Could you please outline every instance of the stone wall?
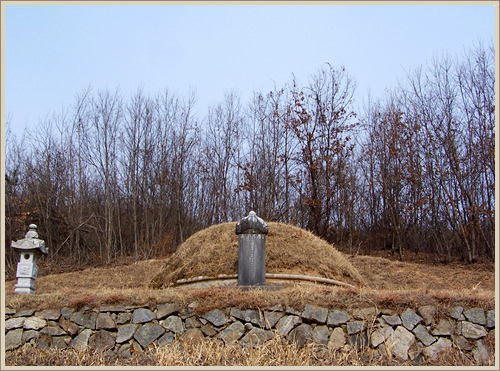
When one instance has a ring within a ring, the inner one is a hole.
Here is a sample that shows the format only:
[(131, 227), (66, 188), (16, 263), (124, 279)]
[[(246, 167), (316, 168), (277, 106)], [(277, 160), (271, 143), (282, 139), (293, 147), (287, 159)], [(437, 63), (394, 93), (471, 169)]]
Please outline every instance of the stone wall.
[(237, 342), (242, 346), (257, 346), (276, 336), (283, 336), (300, 346), (311, 342), (336, 349), (375, 348), (380, 354), (391, 355), (401, 360), (436, 359), (441, 352), (456, 346), (464, 352), (471, 352), (478, 365), (487, 365), (490, 357), (483, 341), (486, 336), (494, 336), (495, 314), (493, 310), (486, 311), (481, 308), (471, 308), (453, 307), (449, 313), (435, 320), (437, 308), (433, 306), (423, 306), (397, 313), (393, 310), (373, 307), (359, 308), (348, 311), (329, 309), (307, 305), (302, 312), (279, 304), (263, 310), (240, 310), (236, 308), (214, 309), (202, 314), (196, 314), (196, 303), (183, 307), (175, 303), (167, 303), (153, 308), (132, 306), (102, 306), (98, 308), (85, 307), (78, 311), (68, 308), (41, 311), (29, 310), (16, 311), (6, 307), (5, 338), (6, 352), (15, 349), (26, 343), (42, 349), (56, 348), (60, 349), (71, 348), (82, 350), (89, 348), (99, 351), (117, 352), (120, 356), (127, 357), (152, 345), (163, 346), (175, 341), (186, 342), (195, 342), (210, 338), (216, 338), (228, 345)]

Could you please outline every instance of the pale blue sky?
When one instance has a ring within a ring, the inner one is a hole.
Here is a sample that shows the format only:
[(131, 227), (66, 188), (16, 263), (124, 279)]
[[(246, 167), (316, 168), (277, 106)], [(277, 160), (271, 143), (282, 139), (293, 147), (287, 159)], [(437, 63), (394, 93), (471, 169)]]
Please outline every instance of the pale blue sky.
[(197, 90), (197, 109), (202, 118), (208, 106), (222, 100), (225, 91), (233, 89), (240, 94), (243, 103), (247, 103), (254, 91), (270, 92), (275, 82), (278, 88), (291, 81), (292, 72), (302, 86), (326, 61), (336, 68), (343, 65), (358, 82), (357, 104), (367, 99), (369, 90), (374, 97), (382, 97), (384, 89), (393, 87), (411, 70), (430, 61), (434, 55), (447, 51), (452, 55), (461, 54), (479, 41), (489, 45), (495, 38), (495, 9), (493, 5), (450, 5), (5, 5), (5, 114), (10, 115), (14, 132), (20, 133), (25, 126), (32, 128), (44, 117), (72, 105), (76, 95), (91, 84), (95, 90), (119, 88), (127, 100), (141, 85), (146, 93), (155, 94), (166, 88), (183, 96), (191, 89)]

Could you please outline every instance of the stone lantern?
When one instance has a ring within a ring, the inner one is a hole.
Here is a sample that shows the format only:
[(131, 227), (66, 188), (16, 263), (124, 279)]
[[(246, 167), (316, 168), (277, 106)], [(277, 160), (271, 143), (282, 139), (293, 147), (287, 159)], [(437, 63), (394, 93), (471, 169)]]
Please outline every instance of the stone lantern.
[(266, 255), (266, 235), (268, 232), (268, 226), (262, 219), (258, 217), (254, 211), (250, 211), (249, 215), (241, 220), (236, 226), (236, 233), (238, 237), (238, 286), (265, 286), (266, 282), (266, 273), (265, 269)]
[(15, 293), (34, 293), (35, 290), (34, 283), (37, 277), (38, 269), (36, 262), (37, 262), (37, 258), (43, 254), (46, 255), (48, 252), (48, 248), (46, 248), (44, 240), (38, 239), (37, 226), (34, 224), (30, 224), (28, 231), (23, 239), (11, 243), (11, 247), (20, 253), (20, 260), (17, 266), (17, 270), (16, 277), (18, 278), (18, 282), (15, 286)]

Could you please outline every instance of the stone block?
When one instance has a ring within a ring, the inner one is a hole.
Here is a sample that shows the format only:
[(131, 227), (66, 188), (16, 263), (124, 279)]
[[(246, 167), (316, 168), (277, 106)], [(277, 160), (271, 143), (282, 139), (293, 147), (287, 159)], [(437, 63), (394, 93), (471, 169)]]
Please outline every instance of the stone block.
[(478, 339), (483, 337), (487, 335), (488, 334), (484, 327), (474, 323), (467, 321), (462, 321), (462, 329), (461, 333), (465, 338), (472, 339)]
[(325, 308), (314, 306), (307, 304), (301, 316), (304, 320), (308, 322), (312, 322), (321, 324), (325, 324), (327, 319), (328, 314), (328, 310)]
[(165, 346), (171, 343), (175, 340), (175, 335), (171, 332), (167, 331), (164, 335), (159, 338), (157, 342), (158, 344), (158, 346)]
[(166, 329), (174, 333), (179, 335), (184, 333), (186, 329), (183, 322), (181, 318), (177, 316), (170, 316), (164, 320), (160, 321), (160, 325)]
[(62, 329), (58, 326), (48, 326), (41, 329), (40, 333), (43, 334), (50, 336), (58, 336), (67, 335), (67, 333)]
[(432, 325), (434, 321), (434, 316), (436, 312), (436, 307), (432, 305), (425, 305), (417, 308), (417, 314), (421, 316), (423, 319), (425, 326)]
[(415, 336), (403, 326), (398, 326), (394, 332), (384, 343), (394, 356), (404, 361), (409, 359), (408, 351), (411, 347), (415, 341)]
[(248, 322), (252, 323), (252, 324), (260, 327), (264, 327), (264, 320), (263, 315), (259, 312), (261, 311), (253, 309), (251, 310), (242, 310), (235, 308), (231, 308), (230, 315), (244, 322)]
[(185, 333), (180, 336), (179, 340), (181, 343), (198, 345), (203, 342), (205, 338), (202, 331), (198, 328), (189, 328)]
[(139, 326), (139, 324), (127, 324), (118, 327), (118, 331), (116, 341), (116, 343), (122, 343), (132, 339), (135, 332)]
[(390, 316), (384, 315), (381, 317), (385, 322), (386, 323), (391, 326), (400, 326), (402, 323), (400, 316), (396, 314)]
[(485, 313), (483, 309), (481, 308), (471, 308), (471, 309), (464, 311), (464, 315), (468, 321), (479, 325), (485, 325), (486, 323)]
[(407, 330), (411, 331), (418, 324), (424, 320), (412, 310), (409, 307), (401, 316), (401, 320), (403, 325)]
[(376, 307), (367, 307), (365, 308), (357, 308), (352, 311), (353, 317), (357, 319), (364, 320), (370, 320), (370, 321), (380, 313)]
[(472, 352), (474, 358), (478, 366), (488, 366), (493, 365), (493, 364), (488, 351), (481, 340), (480, 340), (476, 342), (476, 346)]
[(243, 335), (245, 331), (245, 327), (244, 326), (241, 322), (237, 321), (236, 321), (220, 332), (217, 337), (218, 338), (224, 341), (225, 344), (228, 345), (232, 344), (239, 340)]
[(133, 311), (133, 323), (141, 324), (142, 323), (146, 323), (151, 321), (156, 318), (156, 315), (150, 310), (146, 308), (140, 308)]
[(360, 332), (365, 329), (365, 327), (366, 323), (363, 321), (353, 321), (347, 323), (347, 333), (348, 335), (352, 335)]
[(58, 321), (61, 315), (61, 311), (59, 309), (56, 309), (52, 310), (45, 310), (37, 312), (36, 312), (35, 316), (41, 318), (42, 318), (48, 321), (50, 320), (54, 321)]
[(33, 330), (26, 330), (28, 331), (24, 331), (22, 335), (22, 341), (24, 342), (28, 342), (32, 340), (33, 339), (37, 339), (40, 335), (41, 334), (37, 331)]
[(332, 310), (328, 315), (327, 324), (329, 326), (338, 326), (342, 324), (346, 323), (350, 320), (350, 316), (347, 312), (343, 311), (336, 310)]
[(432, 360), (436, 360), (441, 353), (451, 349), (452, 345), (452, 344), (451, 340), (447, 339), (448, 338), (440, 337), (436, 342), (429, 346), (425, 348), (424, 347), (423, 353), (426, 357)]
[(85, 351), (87, 348), (89, 339), (93, 332), (91, 329), (84, 329), (81, 333), (72, 340), (70, 344), (70, 347), (78, 351)]
[(30, 309), (26, 310), (21, 310), (15, 313), (13, 317), (17, 318), (20, 317), (30, 317), (34, 315), (35, 311), (34, 309)]
[(294, 315), (286, 315), (280, 319), (276, 325), (276, 329), (279, 335), (286, 335), (293, 329), (301, 323), (301, 321), (299, 317)]
[(115, 333), (114, 335), (109, 332), (105, 330), (100, 330), (89, 338), (88, 344), (90, 348), (98, 352), (107, 351), (105, 350), (112, 349), (115, 345), (117, 335)]
[(387, 340), (394, 332), (393, 328), (389, 326), (385, 326), (380, 328), (373, 331), (370, 338), (372, 347), (376, 348), (378, 346)]
[(214, 309), (202, 315), (202, 317), (217, 327), (220, 327), (232, 321), (229, 318), (222, 310), (218, 309)]
[(16, 318), (11, 318), (5, 321), (5, 330), (8, 331), (18, 328), (22, 328), (24, 323), (26, 319), (23, 317), (20, 317)]
[(35, 330), (39, 330), (44, 327), (46, 326), (46, 322), (44, 319), (37, 317), (29, 317), (27, 318), (26, 318), (23, 324), (23, 328), (28, 330), (30, 329)]
[(276, 335), (273, 332), (261, 329), (262, 328), (252, 328), (248, 333), (244, 335), (238, 343), (243, 347), (254, 347), (259, 346), (270, 339)]
[(495, 327), (495, 312), (494, 310), (490, 310), (486, 312), (486, 327), (489, 329), (494, 329)]
[(98, 313), (90, 310), (86, 310), (85, 308), (77, 312), (75, 312), (70, 316), (70, 320), (75, 323), (88, 329), (92, 329), (93, 330), (95, 329), (95, 325), (98, 314)]
[(15, 349), (22, 345), (23, 341), (22, 338), (23, 334), (23, 330), (22, 328), (18, 328), (10, 331), (6, 334), (4, 339), (5, 345), (5, 349), (6, 351)]
[(177, 303), (166, 303), (168, 304), (159, 305), (157, 306), (156, 317), (159, 321), (169, 316), (174, 314), (178, 314), (181, 309), (180, 305)]
[(335, 327), (337, 328), (334, 328), (330, 336), (328, 343), (328, 348), (336, 350), (337, 349), (341, 349), (345, 344), (345, 332), (339, 327)]
[(452, 321), (444, 319), (441, 319), (438, 324), (434, 326), (431, 330), (431, 334), (437, 336), (450, 336), (454, 333), (455, 329), (455, 325)]
[(285, 314), (281, 311), (264, 311), (264, 326), (267, 330), (268, 329), (274, 328), (277, 323), (284, 315)]
[(147, 348), (150, 344), (158, 338), (165, 333), (165, 329), (162, 326), (151, 323), (146, 323), (137, 329), (134, 334), (134, 339), (137, 340), (143, 349)]
[(303, 323), (291, 330), (289, 334), (289, 339), (297, 345), (297, 347), (301, 348), (305, 346), (307, 344), (312, 342), (312, 327), (308, 324)]
[(430, 335), (428, 331), (425, 327), (420, 324), (413, 329), (413, 332), (418, 340), (420, 340), (425, 346), (429, 346), (437, 340), (434, 336)]
[(327, 345), (329, 340), (329, 335), (330, 331), (326, 325), (318, 325), (312, 329), (312, 341), (315, 343), (323, 345)]
[(116, 329), (116, 325), (114, 320), (113, 319), (110, 314), (106, 313), (99, 313), (96, 319), (96, 330), (104, 329), (109, 330)]
[(453, 342), (460, 350), (465, 351), (471, 351), (472, 349), (472, 347), (468, 340), (464, 337), (460, 335), (453, 334), (452, 336), (451, 334), (451, 338)]

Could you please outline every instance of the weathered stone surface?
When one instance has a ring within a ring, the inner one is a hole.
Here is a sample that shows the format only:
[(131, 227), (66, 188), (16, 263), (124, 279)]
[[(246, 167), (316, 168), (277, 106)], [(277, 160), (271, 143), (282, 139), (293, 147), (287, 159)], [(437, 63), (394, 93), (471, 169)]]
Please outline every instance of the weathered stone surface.
[(182, 343), (191, 344), (199, 344), (204, 341), (205, 338), (202, 331), (198, 328), (191, 328), (187, 330), (186, 331), (179, 339)]
[(178, 314), (181, 309), (180, 305), (176, 303), (166, 303), (168, 304), (158, 305), (157, 307), (156, 318), (159, 320), (163, 319), (173, 314)]
[(453, 342), (460, 350), (465, 351), (471, 351), (472, 349), (472, 347), (468, 340), (464, 337), (460, 335), (456, 335), (454, 334), (450, 336)]
[(464, 308), (460, 306), (454, 306), (450, 311), (450, 317), (456, 320), (459, 320), (463, 312)]
[(483, 337), (487, 335), (487, 331), (481, 326), (477, 324), (470, 322), (466, 321), (462, 321), (462, 334), (465, 338), (472, 339), (478, 339)]
[(374, 348), (378, 346), (387, 340), (394, 332), (393, 328), (389, 326), (385, 326), (377, 329), (371, 334), (371, 344)]
[(92, 333), (92, 330), (88, 329), (84, 329), (81, 333), (72, 340), (70, 344), (70, 347), (78, 351), (85, 351), (87, 348), (89, 339)]
[(177, 316), (170, 316), (164, 320), (160, 321), (160, 325), (164, 327), (166, 329), (176, 334), (180, 334), (184, 333), (186, 329), (185, 328), (184, 324), (181, 318)]
[(277, 323), (284, 315), (284, 313), (279, 311), (265, 311), (264, 314), (264, 322), (265, 326), (263, 326), (267, 329), (270, 329), (274, 327)]
[(279, 335), (286, 335), (294, 328), (301, 323), (301, 321), (299, 317), (294, 315), (286, 315), (280, 319), (276, 325), (276, 329)]
[(290, 340), (294, 342), (297, 346), (297, 347), (301, 348), (312, 341), (312, 327), (308, 324), (303, 323), (301, 324), (290, 331), (289, 336)]
[(37, 339), (40, 335), (41, 334), (37, 331), (33, 330), (26, 330), (28, 331), (24, 331), (22, 335), (22, 341), (24, 342), (28, 342), (33, 339)]
[(266, 307), (266, 311), (273, 312), (283, 312), (284, 310), (282, 305), (281, 304), (277, 304), (271, 307), (267, 308)]
[(254, 328), (246, 334), (239, 342), (240, 345), (244, 347), (252, 346), (253, 347), (258, 346), (262, 344), (266, 341), (272, 338), (275, 335), (271, 331), (267, 331), (260, 328)]
[(105, 329), (107, 330), (116, 329), (116, 325), (114, 321), (111, 316), (107, 313), (99, 313), (96, 319), (96, 330)]
[(354, 318), (364, 320), (371, 320), (378, 315), (379, 312), (376, 307), (368, 307), (364, 308), (358, 308), (353, 310), (352, 313)]
[(95, 325), (98, 313), (93, 311), (84, 310), (80, 310), (82, 311), (75, 312), (70, 316), (70, 320), (79, 325), (84, 327), (88, 329), (95, 329)]
[(165, 334), (159, 338), (157, 342), (158, 344), (158, 346), (163, 346), (167, 345), (171, 343), (175, 340), (175, 336), (172, 332), (168, 331)]
[(402, 360), (408, 360), (408, 351), (411, 347), (415, 341), (415, 336), (403, 326), (398, 326), (392, 335), (385, 341), (385, 345), (391, 350), (393, 355), (398, 358)]
[(495, 328), (495, 311), (493, 310), (488, 310), (486, 314), (486, 326), (488, 329), (492, 329)]
[(200, 321), (196, 318), (194, 317), (190, 317), (185, 320), (185, 327), (188, 328), (200, 328), (202, 325)]
[(493, 365), (493, 363), (491, 362), (489, 353), (487, 349), (481, 340), (480, 340), (476, 342), (476, 346), (472, 352), (474, 358), (478, 366), (486, 366)]
[(61, 314), (61, 312), (59, 309), (56, 309), (52, 310), (45, 310), (37, 312), (36, 312), (35, 316), (47, 320), (51, 320), (56, 321), (60, 318)]
[(23, 328), (26, 329), (38, 330), (46, 326), (46, 322), (44, 319), (37, 317), (30, 317), (26, 318), (23, 324)]
[(52, 340), (48, 337), (39, 337), (36, 343), (36, 345), (37, 349), (42, 350), (50, 350), (50, 340)]
[(133, 311), (133, 323), (146, 323), (151, 321), (156, 318), (156, 315), (150, 310), (146, 308), (140, 308)]
[(337, 327), (335, 328), (334, 328), (328, 342), (328, 347), (331, 349), (339, 349), (345, 346), (345, 334), (341, 327)]
[(11, 318), (5, 321), (5, 330), (9, 331), (10, 330), (23, 327), (24, 321), (25, 323), (26, 318), (22, 317), (17, 317), (19, 318)]
[(421, 316), (423, 319), (424, 323), (426, 326), (431, 325), (434, 321), (434, 316), (436, 312), (436, 307), (432, 305), (424, 305), (426, 306), (421, 306), (417, 308), (417, 314)]
[(56, 336), (67, 335), (67, 333), (62, 329), (58, 326), (48, 326), (41, 329), (40, 333), (43, 334), (50, 336)]
[(71, 340), (71, 337), (69, 336), (57, 336), (52, 338), (52, 347), (56, 348), (57, 349), (66, 349), (68, 345), (68, 344)]
[(343, 311), (336, 310), (332, 310), (328, 315), (328, 317), (327, 322), (328, 326), (337, 326), (346, 323), (350, 320), (350, 316), (347, 312)]
[(165, 330), (162, 326), (151, 323), (146, 323), (146, 324), (137, 329), (134, 335), (134, 339), (138, 341), (143, 348), (147, 348), (151, 343), (163, 334), (164, 334)]
[(286, 306), (285, 311), (286, 314), (294, 315), (299, 316), (301, 315), (301, 312), (292, 307), (288, 306)]
[(242, 310), (235, 308), (231, 308), (230, 315), (245, 322), (249, 322), (255, 325), (260, 327), (264, 327), (263, 315), (257, 310)]
[(74, 313), (74, 309), (72, 308), (65, 307), (61, 309), (61, 314), (64, 318), (69, 319), (72, 314)]
[(218, 309), (214, 309), (202, 315), (202, 318), (204, 318), (215, 326), (220, 327), (231, 321), (228, 317), (222, 310)]
[(451, 348), (452, 344), (451, 340), (447, 339), (448, 338), (441, 337), (434, 343), (432, 345), (427, 347), (423, 349), (423, 354), (427, 357), (432, 360), (434, 360), (438, 358), (439, 354)]
[(243, 335), (245, 331), (245, 327), (244, 326), (241, 322), (237, 321), (236, 321), (219, 333), (217, 337), (222, 340), (223, 340), (226, 345), (229, 345), (239, 340)]
[(59, 324), (62, 329), (67, 332), (70, 336), (74, 336), (77, 334), (79, 330), (77, 325), (73, 322), (63, 316), (62, 316), (59, 321)]
[(437, 336), (449, 336), (453, 334), (455, 329), (455, 324), (450, 321), (445, 319), (441, 319), (438, 324), (434, 326), (435, 327), (431, 329), (431, 334)]
[(139, 325), (140, 324), (127, 324), (118, 327), (118, 331), (116, 341), (116, 343), (122, 343), (132, 339), (133, 336)]
[(15, 315), (16, 311), (14, 308), (6, 307), (5, 310), (5, 315), (10, 316), (11, 316)]
[(23, 340), (22, 342), (23, 329), (22, 328), (18, 328), (8, 332), (5, 336), (4, 340), (5, 342), (5, 349), (6, 351), (15, 349), (22, 345)]
[(347, 323), (347, 334), (350, 335), (358, 333), (365, 329), (365, 322), (363, 321), (352, 321)]
[(130, 344), (128, 343), (124, 343), (126, 344), (122, 344), (119, 348), (118, 353), (120, 357), (129, 358), (131, 358)]
[(194, 308), (188, 307), (181, 309), (181, 310), (178, 314), (179, 317), (184, 320), (188, 318), (196, 315), (196, 314), (193, 309)]
[(101, 330), (91, 336), (88, 343), (89, 347), (94, 350), (99, 352), (111, 349), (115, 346), (116, 335), (114, 336), (109, 332), (105, 330)]
[(104, 305), (106, 306), (101, 306), (99, 309), (100, 312), (114, 312), (112, 313), (126, 312), (127, 310), (127, 308), (125, 306), (121, 305)]
[(401, 320), (403, 325), (407, 330), (412, 331), (415, 326), (421, 322), (422, 322), (422, 318), (409, 308), (401, 315)]
[(313, 342), (318, 344), (327, 345), (329, 340), (329, 330), (327, 326), (325, 325), (320, 325), (315, 327), (314, 327), (312, 331), (312, 340)]
[(118, 313), (117, 318), (116, 316), (115, 323), (118, 325), (123, 324), (131, 321), (132, 317), (132, 314), (128, 312), (120, 312), (122, 313)]
[(212, 324), (208, 323), (201, 327), (201, 330), (205, 336), (210, 337), (212, 337), (216, 335), (217, 333)]
[(366, 331), (363, 331), (349, 336), (349, 342), (353, 347), (359, 351), (365, 347), (369, 345), (368, 337)]
[(400, 316), (396, 314), (394, 315), (389, 316), (387, 315), (383, 315), (382, 318), (385, 322), (386, 323), (391, 326), (400, 326), (402, 323)]
[(418, 340), (420, 340), (425, 346), (429, 346), (437, 340), (434, 336), (430, 335), (428, 331), (425, 327), (420, 324), (413, 329), (413, 332)]
[(14, 317), (18, 318), (19, 317), (32, 317), (35, 312), (35, 310), (33, 309), (29, 309), (27, 310), (23, 310), (19, 311), (14, 314)]
[(485, 325), (486, 323), (485, 313), (483, 309), (481, 308), (471, 308), (471, 309), (464, 311), (464, 315), (468, 321), (479, 325)]
[(306, 304), (304, 311), (301, 315), (301, 316), (305, 321), (318, 323), (322, 324), (325, 324), (327, 319), (328, 314), (328, 310), (325, 308), (313, 306), (308, 304), (307, 306)]

